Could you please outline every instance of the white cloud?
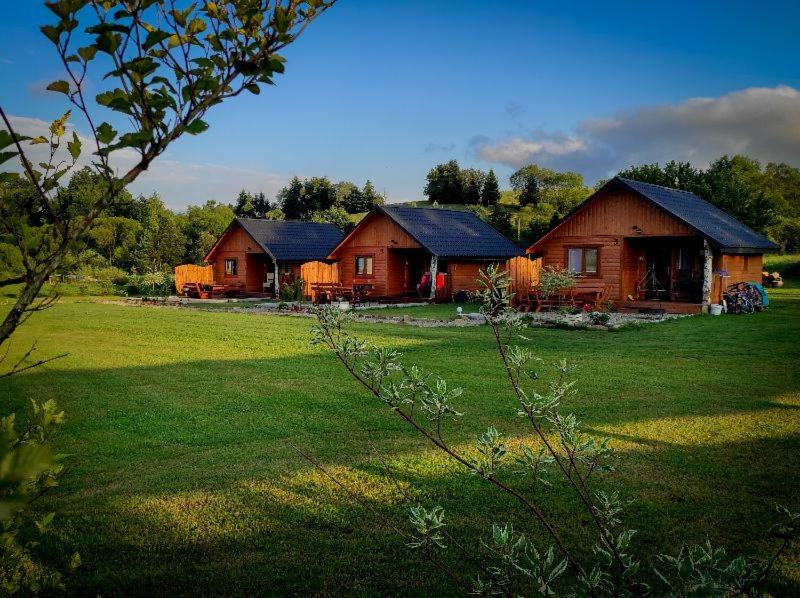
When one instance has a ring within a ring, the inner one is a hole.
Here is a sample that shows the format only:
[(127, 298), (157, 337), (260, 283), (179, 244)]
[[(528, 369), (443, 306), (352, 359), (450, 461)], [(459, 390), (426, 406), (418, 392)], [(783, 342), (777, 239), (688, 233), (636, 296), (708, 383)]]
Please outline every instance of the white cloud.
[(749, 88), (714, 98), (694, 98), (672, 105), (645, 107), (618, 113), (608, 117), (587, 119), (580, 123), (573, 134), (536, 131), (528, 135), (496, 140), (483, 140), (475, 145), (476, 154), (485, 161), (505, 164), (514, 168), (533, 162), (556, 168), (578, 170), (590, 178), (602, 177), (632, 164), (677, 160), (690, 161), (697, 166), (704, 166), (724, 154), (743, 153), (763, 161), (776, 161), (800, 165), (800, 91), (789, 86), (778, 86), (771, 88)]
[[(269, 197), (273, 197), (290, 179), (288, 175), (257, 169), (247, 169), (207, 163), (191, 163), (168, 159), (161, 157), (154, 161), (148, 170), (143, 173), (128, 188), (134, 194), (158, 192), (167, 205), (174, 209), (182, 209), (191, 204), (199, 204), (211, 199), (227, 202), (233, 201), (241, 188), (256, 192), (262, 191)], [(40, 119), (10, 115), (11, 126), (20, 134), (33, 137), (41, 135), (48, 136), (49, 123)], [(112, 166), (120, 173), (124, 173), (138, 162), (138, 153), (132, 149), (123, 149), (112, 153)], [(77, 169), (90, 164), (92, 160), (92, 151), (96, 148), (94, 140), (78, 132), (83, 146), (83, 152), (76, 165)], [(34, 164), (48, 159), (47, 146), (43, 144), (24, 148), (29, 158)], [(2, 165), (7, 168), (21, 170), (19, 163), (12, 160)], [(67, 136), (71, 139), (73, 128), (68, 126)]]
[(531, 138), (513, 137), (496, 143), (479, 146), (478, 153), (486, 161), (503, 163), (518, 168), (531, 162), (544, 161), (581, 152), (586, 150), (586, 141), (578, 137), (562, 135), (550, 135), (540, 132)]

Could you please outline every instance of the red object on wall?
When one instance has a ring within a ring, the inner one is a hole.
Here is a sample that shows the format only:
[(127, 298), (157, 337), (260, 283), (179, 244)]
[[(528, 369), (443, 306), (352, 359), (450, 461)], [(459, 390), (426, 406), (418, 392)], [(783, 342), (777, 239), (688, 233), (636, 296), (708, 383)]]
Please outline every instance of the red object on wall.
[(436, 286), (437, 290), (440, 290), (444, 288), (445, 284), (445, 275), (441, 273), (437, 273)]

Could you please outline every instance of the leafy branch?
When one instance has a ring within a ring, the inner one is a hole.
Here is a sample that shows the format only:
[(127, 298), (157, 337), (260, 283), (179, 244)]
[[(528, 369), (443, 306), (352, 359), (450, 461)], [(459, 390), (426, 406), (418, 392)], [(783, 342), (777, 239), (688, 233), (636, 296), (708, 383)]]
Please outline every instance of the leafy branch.
[[(354, 379), (425, 440), (496, 490), (509, 496), (542, 527), (552, 544), (542, 549), (510, 524), (492, 524), (491, 537), (481, 543), (488, 559), (480, 563), (484, 574), (473, 579), (472, 593), (513, 595), (520, 583), (536, 595), (549, 596), (567, 589), (571, 594), (593, 596), (638, 596), (654, 591), (642, 574), (642, 557), (636, 554), (632, 541), (636, 532), (623, 524), (626, 503), (617, 492), (594, 487), (596, 475), (613, 470), (611, 440), (583, 434), (575, 414), (561, 412), (562, 402), (576, 391), (566, 361), (557, 363), (558, 376), (543, 387), (535, 367), (540, 361), (527, 347), (511, 343), (515, 339), (525, 340), (525, 324), (512, 309), (507, 276), (491, 266), (479, 277), (481, 305), (510, 385), (517, 413), (532, 430), (533, 445), (524, 442), (512, 448), (494, 425), (479, 436), (472, 455), (456, 449), (446, 439), (446, 422), (463, 414), (454, 405), (463, 392), (416, 365), (404, 365), (397, 350), (372, 346), (346, 332), (352, 315), (333, 306), (316, 310), (316, 323), (312, 328), (312, 344), (327, 346)], [(800, 515), (779, 506), (780, 522), (770, 532), (782, 541), (769, 559), (725, 559), (725, 552), (711, 547), (684, 547), (677, 556), (657, 555), (649, 577), (660, 585), (659, 591), (674, 596), (705, 595), (760, 595), (777, 560), (797, 538)], [(551, 486), (550, 469), (558, 473), (576, 497), (582, 511), (587, 514), (595, 531), (587, 558), (585, 545), (567, 545), (560, 531), (542, 507), (541, 493)], [(410, 510), (410, 522), (416, 533), (409, 547), (422, 550), (427, 558), (449, 548), (445, 514), (442, 508), (417, 505)], [(514, 462), (513, 472), (529, 482), (522, 490), (505, 478), (505, 463)], [(564, 589), (565, 572), (571, 571), (572, 585)]]

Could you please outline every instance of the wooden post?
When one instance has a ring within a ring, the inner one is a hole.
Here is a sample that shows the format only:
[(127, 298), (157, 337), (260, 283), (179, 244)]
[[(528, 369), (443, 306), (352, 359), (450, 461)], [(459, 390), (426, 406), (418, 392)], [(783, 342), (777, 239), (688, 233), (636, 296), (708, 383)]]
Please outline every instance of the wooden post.
[(430, 274), (431, 280), (430, 299), (434, 300), (436, 297), (436, 282), (438, 267), (438, 256), (432, 255), (430, 263)]
[(276, 299), (280, 297), (279, 272), (277, 260), (274, 260), (274, 291)]
[(702, 295), (703, 312), (708, 310), (708, 306), (711, 302), (711, 294), (713, 283), (713, 252), (707, 239), (704, 239), (703, 244), (703, 272)]

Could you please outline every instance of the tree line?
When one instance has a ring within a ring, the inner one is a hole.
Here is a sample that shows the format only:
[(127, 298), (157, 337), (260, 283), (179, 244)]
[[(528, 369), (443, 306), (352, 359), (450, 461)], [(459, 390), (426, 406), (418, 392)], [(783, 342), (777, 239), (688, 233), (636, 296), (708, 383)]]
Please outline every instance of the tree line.
[[(663, 165), (657, 164), (635, 165), (619, 172), (617, 176), (693, 192), (779, 244), (784, 252), (800, 252), (800, 169), (784, 163), (768, 163), (763, 167), (759, 161), (743, 155), (722, 156), (703, 170), (686, 162), (671, 161)], [(489, 184), (490, 188), (499, 189), (493, 171), (486, 173), (473, 168), (462, 169), (455, 159), (432, 168), (428, 174), (424, 192), (429, 201), (435, 204), (463, 204), (508, 237), (525, 248), (537, 240), (605, 182), (601, 180), (593, 187), (587, 186), (579, 172), (557, 171), (532, 164), (520, 168), (509, 177), (510, 192), (496, 192), (487, 196), (477, 190)]]
[[(346, 232), (352, 229), (358, 215), (385, 201), (369, 180), (361, 187), (349, 181), (332, 182), (328, 177), (294, 178), (270, 200), (261, 192), (243, 191), (230, 203), (211, 200), (178, 213), (168, 208), (158, 193), (135, 197), (126, 191), (97, 217), (59, 269), (63, 272), (75, 272), (81, 264), (97, 268), (106, 266), (137, 273), (165, 271), (180, 263), (200, 263), (234, 216), (273, 219), (293, 219), (333, 223)], [(619, 176), (693, 192), (777, 242), (786, 253), (800, 251), (800, 169), (779, 162), (763, 165), (750, 157), (738, 155), (721, 157), (704, 170), (684, 161), (633, 166), (619, 172)], [(535, 242), (597, 188), (588, 187), (579, 173), (568, 171), (560, 172), (533, 164), (520, 168), (509, 177), (510, 190), (501, 192), (495, 172), (461, 167), (455, 159), (436, 166), (428, 173), (424, 193), (433, 205), (462, 204), (524, 248)], [(99, 175), (86, 168), (75, 172), (67, 184), (57, 190), (61, 203), (74, 211), (93, 204), (103, 188)], [(0, 272), (11, 276), (22, 268), (22, 257), (14, 243), (0, 238)], [(2, 183), (5, 192), (17, 194), (33, 206), (34, 189), (21, 176)]]
[[(140, 274), (167, 271), (181, 263), (200, 263), (235, 216), (277, 220), (296, 219), (319, 222), (331, 222), (348, 232), (354, 225), (353, 214), (365, 212), (384, 201), (369, 180), (362, 188), (349, 181), (333, 183), (326, 177), (314, 177), (302, 180), (296, 177), (270, 201), (263, 192), (242, 191), (232, 203), (210, 200), (201, 205), (191, 205), (182, 212), (171, 210), (157, 193), (135, 197), (127, 191), (122, 191), (118, 200), (103, 210), (95, 219), (59, 269), (60, 273), (73, 273), (82, 268), (96, 271), (104, 267)], [(58, 189), (60, 203), (79, 215), (94, 203), (103, 191), (103, 182), (98, 174), (86, 168), (74, 173), (66, 185)], [(10, 276), (23, 270), (22, 255), (18, 248), (10, 239), (0, 236), (0, 273)], [(16, 195), (22, 202), (33, 206), (34, 188), (21, 176), (2, 182), (2, 193)], [(45, 235), (47, 216), (33, 210), (31, 224)]]

